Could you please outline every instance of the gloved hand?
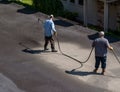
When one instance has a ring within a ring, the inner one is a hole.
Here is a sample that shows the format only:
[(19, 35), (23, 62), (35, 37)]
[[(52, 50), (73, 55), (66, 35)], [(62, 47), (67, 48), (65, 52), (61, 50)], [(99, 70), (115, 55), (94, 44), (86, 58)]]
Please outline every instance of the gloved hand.
[(54, 32), (54, 36), (57, 36), (57, 32)]
[(113, 50), (113, 47), (110, 46), (109, 49), (112, 50)]

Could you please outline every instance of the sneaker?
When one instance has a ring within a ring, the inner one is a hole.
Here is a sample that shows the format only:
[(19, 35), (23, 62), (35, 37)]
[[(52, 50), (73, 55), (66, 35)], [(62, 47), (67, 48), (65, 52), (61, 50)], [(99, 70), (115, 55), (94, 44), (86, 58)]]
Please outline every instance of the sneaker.
[(102, 75), (104, 75), (105, 71), (105, 69), (103, 67), (101, 74)]
[(50, 49), (46, 48), (44, 50), (46, 51)]
[(97, 69), (94, 69), (93, 72), (96, 73), (97, 73)]
[(104, 75), (104, 72), (101, 72), (101, 75)]
[(52, 52), (56, 52), (58, 51), (54, 49), (53, 51), (52, 49)]

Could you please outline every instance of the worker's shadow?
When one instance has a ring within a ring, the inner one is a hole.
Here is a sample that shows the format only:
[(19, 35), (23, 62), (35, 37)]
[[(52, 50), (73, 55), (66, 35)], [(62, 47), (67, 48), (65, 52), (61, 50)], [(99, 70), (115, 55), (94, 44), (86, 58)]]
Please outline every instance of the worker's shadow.
[[(32, 54), (40, 54), (44, 52), (51, 52), (49, 50), (45, 51), (46, 50), (40, 50), (42, 49), (35, 50), (28, 47), (30, 46), (28, 46), (23, 42), (19, 42), (18, 44), (26, 49), (21, 50), (23, 51), (21, 52)], [(32, 40), (30, 40), (30, 43), (37, 45), (39, 45), (36, 41)]]
[(0, 0), (0, 3), (3, 4), (10, 4), (11, 2), (7, 0)]
[(99, 73), (90, 72), (82, 71), (67, 71), (66, 69), (65, 73), (69, 74), (82, 76), (93, 75), (102, 75)]
[(29, 49), (25, 49), (21, 51), (24, 51), (22, 52), (33, 54), (39, 54), (43, 52), (43, 50), (33, 50)]
[(27, 49), (23, 49), (22, 52), (23, 52), (31, 54), (38, 54), (50, 52), (50, 51), (41, 50), (37, 50)]

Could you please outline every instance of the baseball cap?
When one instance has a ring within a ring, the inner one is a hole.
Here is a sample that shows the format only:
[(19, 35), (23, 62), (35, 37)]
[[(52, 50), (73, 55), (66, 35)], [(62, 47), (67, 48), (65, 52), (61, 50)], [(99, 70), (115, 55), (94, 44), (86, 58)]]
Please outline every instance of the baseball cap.
[(55, 16), (52, 14), (48, 17), (53, 18)]

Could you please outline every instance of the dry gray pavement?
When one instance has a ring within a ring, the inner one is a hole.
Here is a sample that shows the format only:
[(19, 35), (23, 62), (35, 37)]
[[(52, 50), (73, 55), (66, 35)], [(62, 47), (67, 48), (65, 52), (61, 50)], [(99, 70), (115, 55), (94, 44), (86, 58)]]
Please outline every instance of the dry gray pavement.
[[(100, 75), (101, 69), (99, 69), (98, 74), (93, 74), (92, 71), (94, 68), (94, 53), (92, 53), (91, 59), (80, 68), (75, 71), (70, 71), (80, 66), (79, 63), (71, 59), (60, 54), (60, 52), (55, 53), (49, 52), (43, 52), (43, 47), (44, 41), (43, 30), (42, 26), (43, 22), (47, 17), (47, 16), (39, 12), (33, 11), (23, 6), (12, 3), (4, 4), (0, 2), (0, 92), (119, 92), (120, 88), (120, 64), (119, 64), (111, 51), (109, 51), (108, 55), (107, 70), (104, 76)], [(91, 44), (94, 38), (96, 33), (95, 31), (81, 26), (76, 23), (70, 22), (64, 22), (68, 20), (59, 20), (57, 17), (55, 20), (56, 28), (58, 32), (58, 35), (62, 51), (67, 54), (81, 61), (86, 60), (90, 52), (91, 48)], [(120, 40), (108, 37), (112, 46), (114, 47), (115, 51), (120, 59)], [(57, 42), (56, 43), (56, 49), (58, 49)], [(31, 48), (27, 51), (26, 48)], [(40, 20), (38, 23), (38, 16)]]

